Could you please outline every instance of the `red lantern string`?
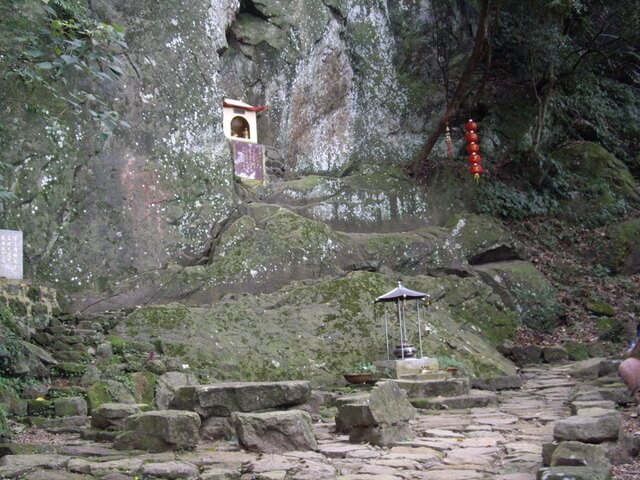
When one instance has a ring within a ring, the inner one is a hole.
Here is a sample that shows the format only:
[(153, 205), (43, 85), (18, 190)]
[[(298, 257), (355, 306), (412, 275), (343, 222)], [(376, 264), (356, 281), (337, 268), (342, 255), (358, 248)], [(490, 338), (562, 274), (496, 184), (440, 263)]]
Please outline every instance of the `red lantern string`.
[(466, 133), (465, 138), (468, 143), (466, 149), (469, 154), (468, 158), (469, 168), (469, 173), (474, 176), (475, 180), (479, 181), (480, 176), (484, 171), (481, 162), (482, 158), (479, 154), (480, 148), (478, 143), (480, 138), (478, 134), (476, 133), (478, 129), (477, 123), (470, 119), (469, 119), (464, 126)]

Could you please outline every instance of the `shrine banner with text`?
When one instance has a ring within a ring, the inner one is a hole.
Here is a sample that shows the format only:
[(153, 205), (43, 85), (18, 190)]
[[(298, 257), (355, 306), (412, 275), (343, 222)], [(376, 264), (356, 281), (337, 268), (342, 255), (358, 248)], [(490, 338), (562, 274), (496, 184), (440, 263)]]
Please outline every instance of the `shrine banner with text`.
[(260, 181), (264, 181), (265, 175), (265, 170), (263, 150), (262, 145), (251, 143), (233, 141), (234, 165), (234, 171), (236, 176), (248, 179)]
[(0, 229), (0, 278), (19, 279), (23, 279), (23, 237), (21, 231), (5, 230)]

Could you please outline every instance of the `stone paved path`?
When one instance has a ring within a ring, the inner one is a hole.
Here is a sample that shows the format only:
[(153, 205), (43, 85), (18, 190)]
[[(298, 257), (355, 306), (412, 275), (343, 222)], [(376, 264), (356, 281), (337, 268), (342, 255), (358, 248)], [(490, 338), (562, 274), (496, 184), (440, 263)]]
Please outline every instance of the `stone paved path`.
[(293, 452), (283, 455), (257, 455), (240, 451), (234, 444), (227, 442), (213, 444), (201, 442), (195, 452), (129, 455), (107, 448), (109, 444), (93, 444), (76, 439), (46, 458), (14, 458), (13, 464), (41, 462), (42, 466), (35, 469), (0, 467), (0, 478), (23, 478), (28, 480), (47, 479), (76, 479), (101, 478), (111, 472), (111, 478), (117, 480), (140, 478), (184, 478), (210, 480), (314, 480), (326, 478), (345, 480), (468, 480), (481, 479), (504, 480), (533, 480), (542, 464), (542, 444), (552, 440), (553, 421), (569, 415), (567, 400), (575, 382), (568, 376), (569, 366), (529, 367), (522, 372), (526, 382), (521, 390), (499, 393), (499, 403), (496, 407), (426, 412), (418, 416), (411, 424), (417, 436), (414, 440), (389, 449), (349, 444), (346, 436), (338, 436), (332, 433), (333, 424), (316, 424), (313, 428), (320, 445), (320, 452)]
[[(522, 390), (502, 392), (499, 396), (499, 404), (495, 407), (431, 412), (418, 416), (412, 425), (417, 435), (415, 440), (389, 450), (377, 450), (375, 455), (366, 455), (373, 449), (322, 440), (321, 451), (331, 455), (341, 453), (344, 458), (338, 464), (342, 473), (354, 472), (345, 478), (353, 479), (380, 478), (397, 478), (435, 480), (499, 479), (506, 480), (524, 480), (535, 479), (537, 470), (542, 467), (542, 444), (553, 440), (553, 423), (558, 419), (569, 415), (567, 400), (575, 382), (568, 376), (569, 366), (551, 368), (533, 367), (524, 370), (523, 375), (526, 379)], [(328, 436), (318, 427), (317, 435), (321, 438)]]

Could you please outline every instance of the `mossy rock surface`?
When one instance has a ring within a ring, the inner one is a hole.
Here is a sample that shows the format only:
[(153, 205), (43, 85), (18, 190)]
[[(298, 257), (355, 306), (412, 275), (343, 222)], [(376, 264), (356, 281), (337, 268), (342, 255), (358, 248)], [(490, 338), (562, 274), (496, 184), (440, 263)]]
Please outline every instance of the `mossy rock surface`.
[(612, 248), (607, 252), (609, 256), (605, 259), (605, 263), (612, 267), (616, 272), (626, 274), (635, 274), (640, 272), (640, 219), (634, 219), (616, 225), (610, 228), (608, 235), (611, 240)]
[(473, 264), (478, 264), (509, 260), (524, 260), (523, 246), (508, 233), (497, 219), (485, 215), (459, 214), (452, 216), (445, 226), (450, 231), (450, 238), (449, 243), (461, 249), (463, 258)]
[(556, 292), (543, 275), (531, 263), (522, 261), (514, 261), (488, 264), (476, 266), (475, 270), (486, 283), (492, 287), (494, 291), (508, 307), (516, 311), (521, 322), (536, 331), (550, 331), (554, 325), (560, 310)]
[[(113, 380), (100, 380), (87, 388), (86, 395), (89, 413), (104, 403), (127, 403), (131, 404), (136, 403), (131, 391), (127, 386), (120, 382)], [(128, 384), (130, 382), (126, 380)]]
[(432, 217), (430, 204), (436, 202), (435, 198), (428, 201), (422, 189), (414, 183), (410, 182), (399, 168), (380, 167), (363, 172), (341, 177), (323, 177), (314, 175), (283, 183), (269, 200), (289, 206), (298, 213), (308, 218), (326, 223), (336, 230), (350, 232), (377, 233), (409, 230), (435, 223)]
[(596, 315), (601, 316), (608, 317), (612, 317), (616, 315), (616, 309), (612, 306), (602, 300), (592, 300), (585, 305), (585, 308), (590, 312)]
[(579, 361), (588, 359), (590, 356), (589, 350), (590, 346), (582, 342), (569, 341), (562, 344), (567, 352), (569, 360), (574, 361)]
[(598, 318), (595, 323), (598, 336), (599, 339), (603, 341), (618, 342), (625, 342), (632, 336), (632, 332), (629, 331), (628, 325), (624, 322), (616, 319), (616, 318), (607, 316)]
[(563, 201), (559, 213), (563, 218), (584, 224), (596, 226), (610, 223), (624, 216), (628, 211), (630, 205), (637, 204), (640, 200), (640, 186), (624, 163), (598, 144), (590, 142), (574, 142), (559, 149), (552, 153), (553, 158), (564, 168), (563, 179), (571, 190), (570, 199)]
[[(186, 307), (177, 304), (148, 309), (157, 314), (159, 308), (167, 308), (162, 317), (180, 316), (182, 321), (163, 324), (162, 328), (150, 329), (151, 321), (144, 307), (136, 310), (118, 326), (119, 335), (147, 341), (157, 337), (162, 343), (165, 356), (173, 356), (213, 380), (284, 380), (307, 379), (317, 385), (341, 383), (342, 373), (349, 365), (386, 358), (383, 312), (381, 305), (374, 308), (373, 299), (394, 288), (396, 282), (385, 275), (369, 272), (355, 272), (343, 277), (293, 283), (278, 291), (258, 296), (242, 295), (206, 306)], [(446, 355), (464, 362), (470, 372), (511, 374), (515, 371), (513, 365), (494, 350), (492, 342), (508, 338), (513, 334), (517, 320), (516, 314), (508, 309), (494, 292), (477, 278), (436, 277), (419, 276), (406, 279), (406, 285), (431, 294), (434, 302), (422, 319), (425, 356)], [(418, 339), (416, 330), (411, 338), (417, 345)], [(466, 345), (461, 350), (448, 345)], [(389, 311), (393, 323), (396, 315)]]
[(636, 201), (640, 200), (640, 186), (635, 180), (625, 164), (599, 144), (591, 142), (575, 142), (554, 152), (553, 156), (563, 164), (569, 171), (586, 179), (606, 179), (614, 189), (629, 198)]

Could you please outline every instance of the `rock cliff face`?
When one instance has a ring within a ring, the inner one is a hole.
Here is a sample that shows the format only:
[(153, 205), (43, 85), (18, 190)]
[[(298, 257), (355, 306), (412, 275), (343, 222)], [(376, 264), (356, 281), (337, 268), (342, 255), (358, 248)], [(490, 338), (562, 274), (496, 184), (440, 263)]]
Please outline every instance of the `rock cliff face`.
[[(427, 75), (417, 89), (399, 60), (407, 37), (428, 22), (426, 2), (372, 2), (363, 0), (281, 1), (244, 0), (133, 2), (116, 0), (91, 2), (96, 16), (125, 26), (129, 48), (122, 56), (123, 81), (99, 87), (132, 128), (115, 130), (106, 139), (97, 137), (94, 125), (65, 115), (37, 117), (14, 114), (23, 131), (9, 144), (8, 159), (16, 168), (11, 187), (21, 201), (5, 208), (3, 226), (25, 231), (26, 276), (43, 280), (73, 295), (71, 308), (98, 308), (181, 299), (185, 291), (155, 296), (168, 277), (193, 276), (185, 270), (196, 265), (210, 265), (204, 275), (216, 275), (215, 283), (228, 284), (228, 271), (211, 271), (218, 245), (218, 258), (234, 247), (230, 224), (245, 237), (256, 228), (245, 221), (251, 215), (233, 178), (230, 150), (221, 130), (221, 100), (228, 96), (270, 106), (259, 120), (260, 142), (272, 146), (289, 179), (311, 174), (324, 176), (258, 192), (257, 196), (292, 207), (297, 213), (343, 230), (390, 231), (435, 223), (436, 202), (384, 168), (408, 159), (421, 139), (428, 112), (442, 100)], [(290, 270), (285, 264), (282, 275), (303, 278), (306, 260), (303, 254)], [(252, 268), (256, 289), (271, 284), (269, 277)], [(324, 249), (332, 252), (336, 247), (328, 234)], [(102, 299), (113, 296), (117, 301), (104, 304)]]

